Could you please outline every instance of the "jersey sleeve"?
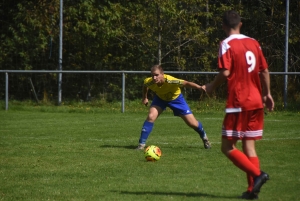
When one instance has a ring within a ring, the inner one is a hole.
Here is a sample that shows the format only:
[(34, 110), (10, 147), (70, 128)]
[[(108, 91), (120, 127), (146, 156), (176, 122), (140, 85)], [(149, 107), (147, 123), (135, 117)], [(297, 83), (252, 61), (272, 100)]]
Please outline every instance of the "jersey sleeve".
[(153, 79), (150, 77), (146, 78), (144, 80), (143, 86), (148, 87), (153, 84)]
[(231, 66), (231, 61), (232, 63), (231, 59), (232, 59), (231, 55), (230, 46), (229, 44), (223, 41), (222, 41), (219, 47), (218, 65), (218, 67), (219, 70), (226, 68), (224, 69), (230, 70)]

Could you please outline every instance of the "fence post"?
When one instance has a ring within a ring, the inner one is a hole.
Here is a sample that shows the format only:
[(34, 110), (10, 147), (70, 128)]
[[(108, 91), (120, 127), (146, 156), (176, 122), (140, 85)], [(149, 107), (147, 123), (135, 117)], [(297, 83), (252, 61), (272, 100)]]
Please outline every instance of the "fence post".
[(5, 106), (6, 104), (5, 109), (8, 110), (8, 74), (6, 71), (5, 75), (6, 77), (6, 81), (5, 96)]
[[(286, 15), (285, 38), (285, 72), (288, 72), (288, 55), (289, 33), (289, 0), (287, 0), (286, 3)], [(284, 76), (284, 108), (287, 109), (287, 100), (288, 82), (288, 76), (286, 73)]]
[(125, 74), (126, 73), (122, 72), (122, 111), (120, 112), (124, 113), (125, 111)]
[[(63, 49), (63, 0), (60, 0), (60, 14), (59, 21), (60, 19), (59, 28), (60, 26), (59, 31), (59, 65), (58, 67), (61, 72), (62, 70), (63, 52), (62, 47)], [(62, 99), (62, 73), (59, 73), (58, 76), (58, 105), (61, 105)]]

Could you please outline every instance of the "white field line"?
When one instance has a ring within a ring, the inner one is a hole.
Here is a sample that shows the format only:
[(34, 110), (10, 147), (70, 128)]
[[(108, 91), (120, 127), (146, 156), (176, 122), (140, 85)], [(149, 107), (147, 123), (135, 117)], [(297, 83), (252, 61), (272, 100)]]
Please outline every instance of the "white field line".
[[(291, 119), (287, 120), (279, 120), (273, 119), (275, 120), (268, 119), (263, 120), (266, 122), (296, 122), (297, 121), (298, 123), (298, 120), (289, 120)], [(202, 119), (211, 120), (223, 120), (223, 118), (202, 118)], [(201, 121), (201, 117), (199, 118)]]
[[(292, 138), (264, 138), (260, 140), (257, 141), (272, 141), (287, 140), (300, 140), (300, 137), (294, 137)], [(221, 144), (221, 142), (210, 142), (213, 144)], [(239, 140), (238, 143), (242, 141), (240, 140)]]
[[(266, 122), (298, 122), (298, 120), (290, 120), (292, 119), (286, 120), (279, 120), (273, 119), (275, 120), (268, 119), (263, 120)], [(217, 118), (211, 118), (207, 117), (205, 118), (201, 118), (201, 114), (200, 116), (195, 116), (196, 118), (197, 119), (201, 121), (201, 119), (210, 120), (221, 120), (225, 119), (223, 117)], [(161, 116), (157, 119), (159, 122), (159, 119), (175, 119), (180, 117), (177, 116)], [(147, 116), (144, 117), (146, 118), (136, 118), (134, 119), (137, 120), (146, 119)]]
[[(300, 140), (300, 137), (294, 137), (292, 138), (268, 138), (264, 139), (264, 138), (260, 140), (257, 141), (272, 141), (287, 140)], [(209, 141), (212, 143), (210, 144), (221, 144), (220, 140), (219, 142), (217, 142)], [(172, 144), (174, 143), (160, 142), (162, 144)], [(240, 140), (237, 142), (239, 143), (242, 141)], [(198, 144), (200, 143), (196, 143), (194, 144)]]
[[(300, 137), (294, 137), (290, 138), (270, 138), (262, 139), (259, 141), (263, 140), (261, 141), (271, 141), (286, 140), (300, 140)], [(116, 140), (108, 140), (100, 139), (90, 138), (87, 140), (94, 141), (109, 142), (121, 142), (132, 141), (130, 140), (125, 140), (127, 141), (115, 139)], [(162, 144), (172, 144), (174, 143), (163, 142), (159, 142)], [(219, 144), (222, 142), (213, 142), (211, 141), (212, 144)], [(241, 142), (240, 140), (237, 142)], [(200, 143), (196, 143), (194, 144), (198, 144)]]

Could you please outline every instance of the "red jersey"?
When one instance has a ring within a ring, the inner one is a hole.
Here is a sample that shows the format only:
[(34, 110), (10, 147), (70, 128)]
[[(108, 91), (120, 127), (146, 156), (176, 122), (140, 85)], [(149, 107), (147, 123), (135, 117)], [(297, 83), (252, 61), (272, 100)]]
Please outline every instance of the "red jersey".
[(226, 108), (226, 113), (245, 111), (258, 109), (263, 107), (261, 92), (261, 85), (259, 76), (259, 72), (269, 67), (268, 66), (260, 46), (258, 42), (254, 39), (241, 34), (233, 34), (221, 42), (219, 50), (218, 67), (220, 69), (226, 69), (230, 71), (230, 75), (227, 77), (228, 85), (228, 90)]

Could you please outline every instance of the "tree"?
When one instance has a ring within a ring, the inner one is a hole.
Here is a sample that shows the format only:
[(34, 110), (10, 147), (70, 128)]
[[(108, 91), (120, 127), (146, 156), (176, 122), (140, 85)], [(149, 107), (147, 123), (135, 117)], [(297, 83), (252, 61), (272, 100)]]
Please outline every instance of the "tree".
[[(234, 9), (241, 13), (243, 24), (241, 32), (260, 41), (271, 71), (283, 71), (285, 42), (285, 1), (280, 0), (252, 1), (230, 0), (167, 0), (138, 0), (134, 2), (130, 1), (108, 0), (103, 1), (89, 0), (65, 0), (63, 6), (64, 10), (63, 29), (63, 70), (149, 70), (152, 65), (161, 63), (165, 70), (188, 71), (216, 71), (218, 48), (219, 43), (225, 36), (220, 26), (222, 13), (229, 9)], [(0, 6), (1, 23), (0, 46), (0, 69), (20, 69), (25, 70), (38, 69), (54, 70), (58, 68), (59, 22), (59, 1), (55, 0), (22, 0), (17, 3), (10, 1), (1, 1)], [(83, 100), (89, 100), (91, 96), (97, 96), (101, 90), (111, 93), (111, 97), (120, 98), (120, 75), (109, 76), (69, 74), (63, 77), (63, 97), (72, 99), (80, 93)], [(32, 77), (32, 81), (38, 88), (38, 92), (45, 101), (51, 96), (55, 97), (57, 80), (56, 74), (38, 75), (20, 75), (12, 74), (10, 78), (10, 87), (15, 90), (15, 98), (28, 97), (29, 88), (27, 77)], [(296, 1), (290, 1), (289, 71), (299, 71), (300, 33), (300, 4)], [(140, 85), (144, 76), (136, 75), (127, 76), (127, 88), (132, 89), (125, 94), (132, 99), (139, 98), (140, 94)], [(289, 86), (290, 92), (296, 99), (300, 99), (299, 91), (300, 85), (299, 76), (289, 76)], [(277, 88), (282, 86), (283, 76), (272, 76), (273, 82)], [(196, 82), (200, 82), (211, 77), (200, 75), (195, 75), (189, 78)], [(0, 93), (4, 95), (4, 82), (0, 82)], [(282, 92), (276, 90), (278, 97), (282, 96)]]

